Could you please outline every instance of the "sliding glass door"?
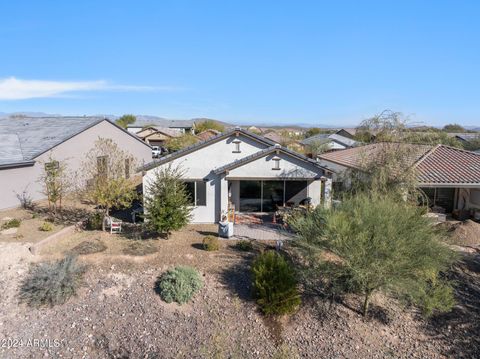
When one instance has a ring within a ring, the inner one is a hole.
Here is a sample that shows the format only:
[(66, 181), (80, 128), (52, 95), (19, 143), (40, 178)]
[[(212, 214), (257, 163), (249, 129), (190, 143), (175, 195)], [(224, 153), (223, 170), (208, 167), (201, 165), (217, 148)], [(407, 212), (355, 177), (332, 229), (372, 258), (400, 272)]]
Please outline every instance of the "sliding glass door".
[(239, 197), (240, 203), (240, 212), (274, 212), (279, 207), (286, 205), (293, 205), (297, 204), (308, 196), (308, 181), (302, 181), (267, 180), (263, 181), (259, 180), (254, 181), (250, 180), (244, 181), (241, 180)]

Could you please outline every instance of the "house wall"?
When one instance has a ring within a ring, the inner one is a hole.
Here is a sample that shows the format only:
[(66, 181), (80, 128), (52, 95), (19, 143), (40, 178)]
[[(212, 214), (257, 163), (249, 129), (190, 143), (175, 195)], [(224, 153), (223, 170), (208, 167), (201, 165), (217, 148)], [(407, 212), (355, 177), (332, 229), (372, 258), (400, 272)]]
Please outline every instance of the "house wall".
[[(220, 193), (222, 184), (225, 185), (225, 181), (221, 176), (213, 174), (212, 170), (257, 152), (267, 147), (267, 145), (259, 142), (243, 135), (237, 137), (233, 135), (226, 138), (178, 158), (148, 171), (143, 178), (144, 193), (148, 195), (149, 189), (149, 185), (154, 179), (158, 169), (170, 166), (181, 169), (185, 179), (196, 180), (207, 180), (206, 192), (206, 206), (195, 206), (192, 211), (192, 222), (197, 223), (213, 223), (218, 221), (220, 216), (222, 206)], [(234, 153), (235, 145), (232, 141), (236, 139), (241, 140), (240, 153)], [(228, 196), (225, 194), (225, 202)]]
[(49, 161), (50, 156), (57, 161), (64, 161), (68, 169), (72, 173), (79, 170), (84, 159), (88, 151), (94, 147), (95, 142), (99, 137), (112, 139), (122, 149), (130, 153), (140, 165), (151, 161), (151, 148), (141, 141), (131, 136), (107, 121), (102, 122), (88, 129), (66, 141), (47, 152), (37, 157), (33, 166), (8, 169), (0, 169), (0, 209), (12, 208), (20, 204), (15, 193), (21, 193), (26, 189), (33, 200), (40, 200), (44, 198), (42, 192), (42, 184), (37, 182), (43, 171), (44, 163)]

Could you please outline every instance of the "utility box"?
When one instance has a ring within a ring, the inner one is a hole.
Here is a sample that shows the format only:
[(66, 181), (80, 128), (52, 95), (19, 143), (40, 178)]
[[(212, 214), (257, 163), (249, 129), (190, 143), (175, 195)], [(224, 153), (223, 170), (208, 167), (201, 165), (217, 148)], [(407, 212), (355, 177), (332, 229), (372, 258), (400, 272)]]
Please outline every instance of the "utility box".
[(233, 236), (233, 222), (219, 222), (219, 226), (218, 231), (219, 236), (223, 238), (229, 238)]

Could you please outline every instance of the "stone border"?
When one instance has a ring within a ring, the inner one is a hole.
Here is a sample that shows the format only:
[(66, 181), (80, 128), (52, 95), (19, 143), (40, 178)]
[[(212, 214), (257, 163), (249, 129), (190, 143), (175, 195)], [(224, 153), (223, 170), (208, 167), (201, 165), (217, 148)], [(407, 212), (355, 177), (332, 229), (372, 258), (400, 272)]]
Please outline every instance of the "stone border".
[(38, 254), (40, 250), (44, 245), (62, 237), (67, 234), (69, 234), (75, 232), (77, 228), (82, 228), (80, 227), (82, 223), (83, 222), (78, 222), (77, 224), (66, 227), (62, 229), (58, 232), (51, 235), (45, 238), (29, 247), (30, 252), (34, 255)]

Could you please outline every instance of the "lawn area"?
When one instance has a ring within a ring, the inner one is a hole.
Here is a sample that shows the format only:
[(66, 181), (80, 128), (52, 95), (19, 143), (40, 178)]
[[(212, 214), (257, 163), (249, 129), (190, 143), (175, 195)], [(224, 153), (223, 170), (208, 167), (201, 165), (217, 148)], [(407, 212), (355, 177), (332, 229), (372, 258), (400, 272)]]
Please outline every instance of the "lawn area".
[[(205, 236), (216, 232), (216, 225), (190, 225), (167, 240), (156, 238), (139, 239), (132, 228), (123, 235), (113, 235), (99, 231), (83, 231), (74, 233), (48, 244), (34, 257), (28, 250), (28, 242), (39, 240), (34, 236), (30, 238), (27, 231), (21, 240), (3, 240), (0, 244), (2, 279), (0, 326), (5, 337), (23, 339), (46, 338), (60, 340), (59, 347), (41, 348), (0, 348), (0, 357), (38, 358), (44, 356), (74, 358), (228, 358), (274, 358), (367, 357), (371, 358), (400, 357), (440, 358), (453, 356), (460, 349), (474, 357), (477, 351), (480, 316), (479, 304), (480, 264), (478, 251), (472, 251), (452, 274), (459, 283), (460, 303), (452, 313), (423, 320), (415, 308), (404, 308), (395, 301), (379, 294), (374, 297), (370, 319), (363, 319), (357, 312), (358, 298), (347, 298), (341, 303), (324, 302), (305, 296), (300, 310), (291, 316), (275, 320), (262, 316), (253, 300), (249, 268), (256, 253), (270, 244), (256, 242), (253, 252), (243, 252), (233, 248), (235, 241), (220, 241), (220, 250), (210, 252), (203, 250), (202, 241)], [(80, 263), (86, 265), (85, 283), (77, 295), (64, 304), (49, 308), (34, 309), (18, 302), (17, 294), (19, 286), (32, 262), (42, 262), (62, 258), (76, 250)], [(155, 291), (155, 283), (159, 275), (176, 265), (190, 265), (200, 272), (205, 285), (187, 305), (166, 304)]]

